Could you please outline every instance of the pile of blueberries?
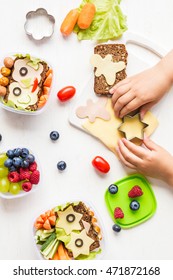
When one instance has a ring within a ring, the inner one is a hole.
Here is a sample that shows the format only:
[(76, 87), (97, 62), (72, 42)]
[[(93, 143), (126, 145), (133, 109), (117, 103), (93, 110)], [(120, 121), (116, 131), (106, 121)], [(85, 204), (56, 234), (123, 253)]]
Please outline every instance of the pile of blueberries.
[(13, 172), (18, 170), (20, 167), (24, 168), (28, 168), (30, 164), (34, 162), (35, 160), (35, 159), (34, 155), (30, 154), (29, 150), (26, 148), (16, 148), (12, 150), (8, 150), (6, 153), (7, 157), (8, 157), (4, 163), (5, 167), (7, 167), (9, 171), (9, 172)]

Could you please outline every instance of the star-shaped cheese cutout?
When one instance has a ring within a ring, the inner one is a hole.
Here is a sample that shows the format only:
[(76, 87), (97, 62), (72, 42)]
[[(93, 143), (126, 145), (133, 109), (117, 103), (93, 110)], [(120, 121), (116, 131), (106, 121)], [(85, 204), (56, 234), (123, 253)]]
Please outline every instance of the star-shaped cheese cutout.
[(122, 132), (124, 132), (126, 139), (131, 140), (135, 138), (141, 139), (142, 141), (144, 134), (144, 128), (145, 128), (149, 125), (142, 121), (139, 114), (137, 114), (133, 116), (127, 115), (122, 119), (122, 123), (119, 127), (118, 130)]
[(79, 233), (76, 233), (72, 232), (71, 234), (71, 238), (70, 242), (66, 245), (66, 248), (72, 251), (73, 255), (74, 259), (75, 258), (82, 254), (82, 255), (86, 255), (88, 256), (90, 252), (90, 247), (94, 240), (87, 235), (85, 230), (83, 230)]
[(57, 220), (56, 227), (63, 228), (68, 236), (73, 230), (81, 230), (81, 226), (79, 222), (81, 219), (83, 215), (79, 213), (75, 212), (72, 206), (69, 206), (68, 208), (63, 211), (58, 211), (58, 215), (59, 219)]
[(104, 76), (108, 85), (112, 85), (115, 83), (116, 77), (116, 73), (117, 73), (123, 70), (126, 66), (124, 61), (114, 62), (112, 59), (112, 55), (110, 54), (106, 55), (103, 59), (99, 54), (94, 54), (91, 58), (91, 64), (96, 68), (95, 75), (97, 77), (101, 76), (102, 75)]
[(76, 109), (76, 113), (77, 117), (81, 118), (85, 118), (88, 117), (89, 121), (93, 123), (94, 122), (96, 118), (100, 118), (107, 121), (110, 119), (110, 115), (108, 111), (107, 111), (105, 107), (107, 103), (107, 98), (101, 97), (103, 98), (99, 98), (96, 102), (92, 102), (94, 101), (90, 99), (85, 103), (87, 103), (86, 106), (81, 106)]

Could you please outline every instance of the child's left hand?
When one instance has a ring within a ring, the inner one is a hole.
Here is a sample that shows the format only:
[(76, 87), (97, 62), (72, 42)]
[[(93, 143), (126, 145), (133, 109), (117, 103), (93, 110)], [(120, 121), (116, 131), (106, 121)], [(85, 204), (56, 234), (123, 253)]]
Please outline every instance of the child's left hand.
[(117, 149), (118, 155), (122, 163), (126, 166), (130, 168), (135, 169), (140, 173), (144, 174), (144, 175), (160, 179), (173, 186), (173, 157), (164, 149), (163, 148), (156, 144), (148, 138), (144, 139), (143, 143), (147, 149), (143, 148), (145, 147), (138, 146), (131, 142), (123, 138), (123, 139), (119, 140)]

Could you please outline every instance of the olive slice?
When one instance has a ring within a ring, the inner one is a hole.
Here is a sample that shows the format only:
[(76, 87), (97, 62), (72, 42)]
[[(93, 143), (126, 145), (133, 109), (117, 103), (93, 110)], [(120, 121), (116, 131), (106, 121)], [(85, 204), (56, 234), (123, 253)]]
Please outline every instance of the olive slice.
[(26, 76), (28, 72), (28, 69), (25, 67), (21, 67), (21, 70), (20, 68), (19, 72), (21, 76)]
[(75, 219), (75, 215), (73, 214), (69, 214), (66, 216), (66, 220), (70, 223), (74, 222)]
[(83, 240), (79, 238), (75, 240), (75, 243), (76, 247), (82, 247), (83, 245)]
[(19, 96), (20, 95), (22, 91), (21, 92), (21, 88), (17, 87), (16, 86), (13, 90), (13, 94), (16, 96)]

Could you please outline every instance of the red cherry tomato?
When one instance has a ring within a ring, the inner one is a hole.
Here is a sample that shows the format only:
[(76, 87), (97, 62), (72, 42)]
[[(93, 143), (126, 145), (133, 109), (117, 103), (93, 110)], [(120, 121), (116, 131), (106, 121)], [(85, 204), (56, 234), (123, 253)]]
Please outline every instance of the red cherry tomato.
[(67, 86), (63, 88), (57, 93), (57, 96), (61, 102), (64, 102), (70, 99), (75, 95), (76, 89), (72, 86)]
[(110, 169), (110, 166), (108, 162), (103, 158), (99, 156), (96, 156), (92, 161), (92, 165), (98, 170), (103, 173), (108, 173)]

